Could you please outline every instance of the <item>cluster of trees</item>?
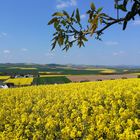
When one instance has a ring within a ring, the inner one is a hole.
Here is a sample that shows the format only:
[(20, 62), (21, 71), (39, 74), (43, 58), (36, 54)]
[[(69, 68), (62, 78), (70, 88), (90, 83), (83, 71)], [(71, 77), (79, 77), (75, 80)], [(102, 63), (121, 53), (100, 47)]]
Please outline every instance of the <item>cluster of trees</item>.
[[(127, 27), (127, 23), (131, 20), (135, 20), (135, 16), (140, 16), (140, 0), (114, 0), (114, 8), (116, 9), (117, 13), (116, 17), (113, 17), (103, 12), (103, 7), (97, 8), (94, 3), (91, 3), (90, 8), (87, 12), (88, 18), (87, 22), (87, 26), (86, 28), (82, 25), (80, 17), (80, 12), (78, 8), (70, 14), (64, 10), (60, 12), (57, 12), (52, 15), (52, 19), (49, 21), (48, 25), (54, 25), (55, 33), (53, 34), (52, 45), (52, 49), (54, 49), (58, 43), (59, 46), (64, 46), (63, 49), (67, 51), (70, 48), (75, 44), (80, 47), (83, 46), (86, 41), (88, 41), (88, 35), (93, 36), (93, 34), (95, 34), (95, 38), (100, 40), (102, 35), (104, 31), (110, 27), (115, 24), (122, 24), (123, 28), (124, 31)], [(120, 14), (126, 16), (121, 17), (119, 13), (122, 12), (126, 14)]]

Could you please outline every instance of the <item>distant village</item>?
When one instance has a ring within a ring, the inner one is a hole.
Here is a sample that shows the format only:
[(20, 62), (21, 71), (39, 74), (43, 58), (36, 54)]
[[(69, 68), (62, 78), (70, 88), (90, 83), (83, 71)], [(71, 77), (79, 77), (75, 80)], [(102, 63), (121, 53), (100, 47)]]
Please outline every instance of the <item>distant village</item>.
[[(39, 75), (35, 76), (30, 74), (24, 74), (26, 75), (22, 74), (17, 74), (19, 75), (12, 75), (9, 77), (13, 79), (20, 78), (28, 78), (39, 77)], [(9, 88), (16, 86), (12, 83), (3, 83), (3, 81), (1, 81), (0, 84), (0, 88), (6, 89)]]
[(9, 77), (12, 78), (33, 78), (35, 76), (30, 74), (23, 75), (25, 74), (21, 74), (17, 75), (13, 75)]

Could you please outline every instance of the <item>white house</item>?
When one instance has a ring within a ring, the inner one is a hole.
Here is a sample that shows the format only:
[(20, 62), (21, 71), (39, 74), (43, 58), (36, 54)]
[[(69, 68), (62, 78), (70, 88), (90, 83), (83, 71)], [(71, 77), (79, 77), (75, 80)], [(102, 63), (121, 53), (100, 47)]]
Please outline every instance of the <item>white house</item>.
[(0, 88), (7, 89), (9, 87), (6, 85), (0, 85)]

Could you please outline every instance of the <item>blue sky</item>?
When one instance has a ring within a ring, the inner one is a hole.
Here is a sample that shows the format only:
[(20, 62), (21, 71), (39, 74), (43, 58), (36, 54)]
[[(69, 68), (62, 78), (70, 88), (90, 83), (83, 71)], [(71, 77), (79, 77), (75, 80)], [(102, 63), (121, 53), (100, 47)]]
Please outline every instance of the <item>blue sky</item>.
[(72, 64), (80, 64), (103, 65), (119, 65), (123, 64), (128, 65), (140, 65), (140, 38), (139, 40), (140, 32), (140, 21), (139, 17), (134, 21), (130, 22), (126, 31), (122, 31), (122, 27), (118, 25), (111, 27), (108, 31), (107, 29), (102, 37), (102, 41), (98, 41), (93, 38), (95, 37), (90, 38), (85, 47), (80, 49), (76, 46), (75, 46), (67, 52), (63, 51), (58, 47), (53, 51), (51, 51), (50, 41), (52, 38), (53, 31), (53, 27), (46, 25), (51, 18), (51, 16), (54, 12), (64, 10), (71, 12), (78, 7), (80, 10), (83, 24), (85, 24), (87, 20), (87, 16), (85, 14), (89, 7), (91, 2), (94, 1), (98, 7), (104, 7), (104, 11), (111, 15), (115, 15), (116, 12), (113, 8), (113, 0), (107, 3), (107, 1), (103, 0), (0, 0), (0, 63), (10, 62), (11, 63), (23, 62), (26, 63), (39, 63), (43, 64), (47, 63)]

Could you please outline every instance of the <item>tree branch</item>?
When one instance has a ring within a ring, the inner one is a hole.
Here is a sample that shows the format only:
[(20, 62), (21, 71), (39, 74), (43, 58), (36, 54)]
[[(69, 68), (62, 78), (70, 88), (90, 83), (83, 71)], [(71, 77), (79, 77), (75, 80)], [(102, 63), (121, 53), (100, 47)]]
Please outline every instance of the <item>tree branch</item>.
[(121, 22), (125, 20), (125, 18), (119, 18), (121, 19), (117, 19), (112, 22), (109, 23), (104, 27), (100, 30), (99, 30), (94, 33), (100, 34), (106, 29), (113, 25), (114, 24)]

